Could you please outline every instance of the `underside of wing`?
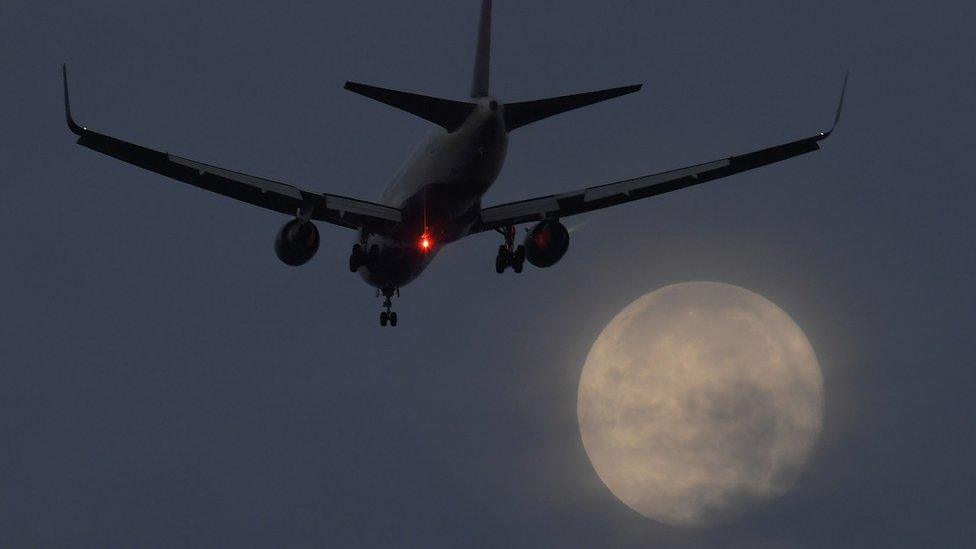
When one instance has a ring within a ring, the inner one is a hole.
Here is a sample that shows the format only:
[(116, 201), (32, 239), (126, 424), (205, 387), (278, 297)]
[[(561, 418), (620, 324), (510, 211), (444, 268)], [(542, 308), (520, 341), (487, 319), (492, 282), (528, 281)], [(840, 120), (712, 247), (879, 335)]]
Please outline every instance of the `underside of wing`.
[(486, 208), (482, 210), (480, 220), (474, 232), (485, 231), (510, 225), (551, 218), (559, 218), (588, 212), (650, 197), (696, 185), (766, 165), (816, 150), (822, 135), (743, 155), (651, 175), (583, 189)]
[(810, 137), (744, 154), (674, 170), (607, 184), (485, 208), (481, 212), (479, 221), (471, 231), (476, 232), (491, 230), (527, 222), (559, 218), (588, 212), (667, 193), (768, 165), (818, 150), (822, 141), (831, 135), (839, 120), (847, 81), (846, 76), (832, 130)]
[(366, 201), (306, 190), (287, 184), (224, 169), (152, 149), (91, 130), (76, 123), (71, 114), (65, 69), (64, 76), (64, 95), (67, 122), (70, 130), (78, 136), (78, 144), (128, 163), (194, 186), (267, 209), (290, 215), (304, 215), (314, 219), (353, 229), (365, 229), (371, 232), (387, 233), (403, 220), (398, 209)]

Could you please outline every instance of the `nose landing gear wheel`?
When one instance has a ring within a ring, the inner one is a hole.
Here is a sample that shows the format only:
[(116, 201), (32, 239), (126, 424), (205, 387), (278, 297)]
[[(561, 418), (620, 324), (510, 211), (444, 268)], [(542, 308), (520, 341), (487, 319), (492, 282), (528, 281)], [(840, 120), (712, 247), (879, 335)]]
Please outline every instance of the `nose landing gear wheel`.
[(383, 307), (386, 309), (380, 313), (380, 325), (385, 326), (389, 325), (393, 327), (397, 326), (398, 320), (397, 313), (392, 311), (392, 297), (399, 294), (398, 290), (393, 288), (384, 288), (382, 291), (384, 299)]

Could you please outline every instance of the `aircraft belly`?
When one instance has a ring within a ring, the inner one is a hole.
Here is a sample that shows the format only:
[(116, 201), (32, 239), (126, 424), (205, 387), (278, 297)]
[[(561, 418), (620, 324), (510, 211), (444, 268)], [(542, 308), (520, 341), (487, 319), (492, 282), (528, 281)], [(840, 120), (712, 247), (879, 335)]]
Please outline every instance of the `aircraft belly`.
[[(471, 124), (453, 133), (438, 129), (416, 148), (382, 197), (381, 203), (400, 209), (404, 218), (394, 234), (368, 235), (364, 249), (368, 252), (374, 245), (376, 250), (366, 266), (359, 269), (360, 276), (370, 285), (380, 288), (400, 288), (415, 279), (425, 270), (441, 247), (466, 236), (480, 215), (480, 199), (500, 173), (507, 149), (507, 139), (501, 118), (494, 114), (486, 117), (472, 119)], [(424, 251), (419, 244), (423, 234), (430, 236), (431, 248)]]
[(368, 265), (359, 269), (360, 276), (369, 284), (378, 288), (401, 288), (417, 278), (426, 268), (437, 254), (437, 250), (422, 251), (417, 243), (408, 243), (386, 238), (374, 238), (368, 239), (367, 250), (376, 245), (376, 252), (371, 256)]

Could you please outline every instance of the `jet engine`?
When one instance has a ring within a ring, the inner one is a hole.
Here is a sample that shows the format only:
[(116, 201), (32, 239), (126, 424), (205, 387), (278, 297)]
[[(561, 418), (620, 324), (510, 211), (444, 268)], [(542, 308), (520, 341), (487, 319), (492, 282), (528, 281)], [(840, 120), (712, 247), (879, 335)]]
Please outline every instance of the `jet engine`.
[(289, 222), (278, 232), (275, 243), (275, 251), (279, 259), (284, 263), (290, 266), (299, 266), (308, 262), (315, 254), (319, 248), (320, 238), (318, 230), (314, 223), (297, 219)]
[(542, 268), (548, 268), (557, 263), (565, 254), (569, 245), (570, 236), (566, 227), (557, 220), (545, 220), (537, 224), (526, 237), (524, 244), (526, 253), (526, 258), (532, 265)]

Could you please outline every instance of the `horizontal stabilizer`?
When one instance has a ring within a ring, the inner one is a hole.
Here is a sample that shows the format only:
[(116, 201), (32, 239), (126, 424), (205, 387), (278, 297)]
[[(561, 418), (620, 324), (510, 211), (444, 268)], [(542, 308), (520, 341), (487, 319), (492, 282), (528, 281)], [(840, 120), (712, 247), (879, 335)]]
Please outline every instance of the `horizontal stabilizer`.
[(518, 128), (558, 114), (635, 92), (641, 90), (642, 84), (623, 87), (546, 99), (516, 103), (505, 104), (505, 122), (507, 131), (512, 131)]
[(410, 113), (443, 127), (450, 133), (462, 125), (469, 114), (476, 108), (476, 104), (432, 97), (411, 93), (371, 86), (353, 82), (346, 82), (345, 89)]

